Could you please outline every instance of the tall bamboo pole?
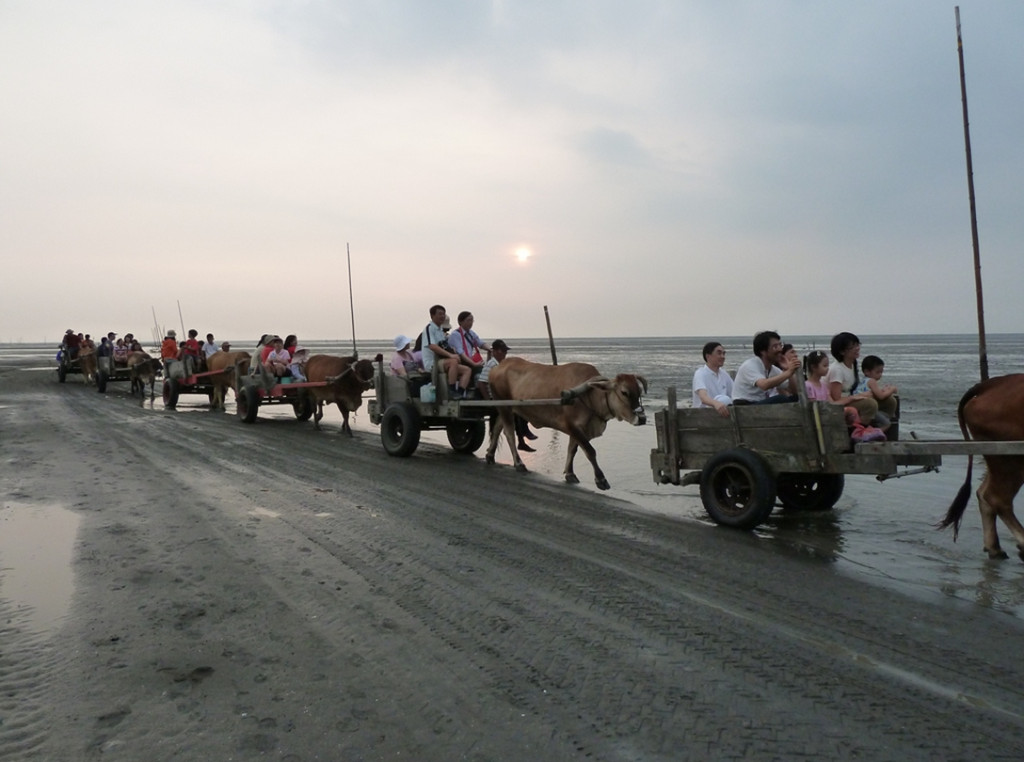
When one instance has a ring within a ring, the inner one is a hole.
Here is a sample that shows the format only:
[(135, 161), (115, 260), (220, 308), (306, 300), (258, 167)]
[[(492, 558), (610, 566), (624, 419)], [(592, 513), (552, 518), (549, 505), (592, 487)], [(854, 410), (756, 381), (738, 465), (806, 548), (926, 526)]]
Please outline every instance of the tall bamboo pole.
[(979, 336), (979, 352), (980, 377), (983, 382), (989, 378), (985, 327), (979, 243), (973, 175), (973, 168), (969, 126), (964, 59), (960, 20), (959, 5), (955, 9), (963, 119), (965, 140), (967, 173), (976, 291), (977, 316)]
[(551, 356), (553, 365), (558, 365), (557, 360), (550, 319), (547, 305), (543, 305), (549, 341)]
[(356, 335), (354, 317), (354, 306), (352, 282), (351, 269), (351, 261), (349, 244), (346, 242), (346, 247), (348, 270), (348, 279), (350, 303), (350, 310), (352, 333), (353, 357), (358, 357), (358, 353), (356, 343)]

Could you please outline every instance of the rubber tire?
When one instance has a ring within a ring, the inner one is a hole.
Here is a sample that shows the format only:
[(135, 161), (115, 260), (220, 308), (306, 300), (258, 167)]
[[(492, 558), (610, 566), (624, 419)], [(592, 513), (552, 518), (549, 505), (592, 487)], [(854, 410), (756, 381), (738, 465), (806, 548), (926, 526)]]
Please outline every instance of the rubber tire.
[(58, 377), (59, 383), (65, 383), (67, 375), (67, 369), (65, 365), (62, 364), (58, 366)]
[(832, 509), (843, 493), (845, 482), (844, 474), (816, 473), (779, 473), (776, 482), (776, 490), (778, 499), (786, 510), (825, 511)]
[[(165, 408), (170, 409), (175, 409), (180, 393), (179, 385), (177, 379), (165, 379), (162, 388), (162, 396)], [(144, 389), (143, 394), (144, 397)]]
[(772, 513), (775, 501), (775, 481), (771, 470), (764, 459), (751, 450), (737, 448), (718, 453), (709, 460), (701, 473), (700, 492), (702, 501), (709, 515), (718, 524), (735, 528), (749, 530), (758, 526)]
[(98, 392), (105, 393), (108, 379), (108, 375), (103, 371), (98, 370), (96, 377), (96, 383)]
[(480, 448), (486, 437), (486, 425), (483, 419), (471, 421), (456, 420), (448, 423), (446, 429), (448, 440), (453, 450), (463, 454), (473, 454)]
[(257, 389), (253, 386), (243, 386), (238, 392), (236, 402), (236, 413), (243, 423), (254, 423), (257, 419), (260, 402), (260, 398)]
[(315, 406), (312, 398), (306, 391), (301, 391), (293, 403), (293, 410), (298, 421), (307, 421), (313, 415)]
[(388, 406), (382, 417), (380, 430), (383, 447), (388, 454), (397, 457), (407, 457), (413, 454), (418, 447), (421, 433), (419, 415), (413, 406), (409, 403), (399, 402)]

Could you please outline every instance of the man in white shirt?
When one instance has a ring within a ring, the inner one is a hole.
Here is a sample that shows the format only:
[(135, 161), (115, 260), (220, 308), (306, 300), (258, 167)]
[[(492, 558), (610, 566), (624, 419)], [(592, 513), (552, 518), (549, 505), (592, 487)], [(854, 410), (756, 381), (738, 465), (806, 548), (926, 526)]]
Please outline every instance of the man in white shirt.
[[(781, 393), (769, 395), (769, 391), (787, 385), (800, 366), (799, 358), (795, 356), (786, 361), (782, 359), (783, 344), (780, 335), (773, 331), (764, 331), (755, 335), (753, 343), (754, 356), (743, 362), (737, 370), (733, 387), (733, 396), (734, 404), (758, 404), (796, 402), (798, 398), (793, 395)], [(783, 364), (783, 368), (777, 367), (776, 362)]]
[(692, 406), (713, 408), (723, 417), (729, 417), (729, 407), (732, 403), (733, 380), (723, 369), (726, 354), (723, 346), (716, 340), (704, 345), (702, 352), (705, 364), (696, 371), (693, 378), (693, 389)]
[(211, 332), (206, 335), (206, 341), (203, 346), (203, 352), (206, 358), (208, 358), (213, 354), (219, 350), (214, 340), (214, 336)]

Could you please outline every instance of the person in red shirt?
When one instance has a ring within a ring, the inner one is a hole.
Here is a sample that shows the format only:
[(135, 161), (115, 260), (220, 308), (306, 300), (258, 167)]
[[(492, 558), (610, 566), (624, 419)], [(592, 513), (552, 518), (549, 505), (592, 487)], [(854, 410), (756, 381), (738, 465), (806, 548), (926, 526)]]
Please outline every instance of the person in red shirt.
[(176, 332), (172, 329), (166, 332), (166, 335), (161, 345), (161, 359), (164, 365), (165, 373), (168, 369), (168, 362), (178, 359), (178, 353), (179, 351), (176, 338)]
[(188, 337), (184, 344), (184, 348), (182, 352), (182, 359), (184, 363), (186, 376), (191, 376), (202, 369), (202, 352), (198, 338), (198, 332), (195, 328), (188, 331)]

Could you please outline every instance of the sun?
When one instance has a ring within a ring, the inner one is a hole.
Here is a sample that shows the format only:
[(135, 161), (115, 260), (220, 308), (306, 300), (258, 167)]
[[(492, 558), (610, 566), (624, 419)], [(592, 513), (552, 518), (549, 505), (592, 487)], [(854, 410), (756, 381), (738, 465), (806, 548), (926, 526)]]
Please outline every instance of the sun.
[(515, 253), (516, 258), (519, 263), (526, 263), (532, 255), (530, 249), (524, 246), (517, 249)]

